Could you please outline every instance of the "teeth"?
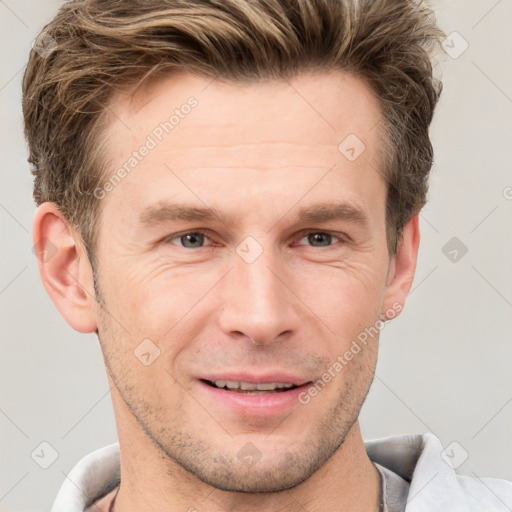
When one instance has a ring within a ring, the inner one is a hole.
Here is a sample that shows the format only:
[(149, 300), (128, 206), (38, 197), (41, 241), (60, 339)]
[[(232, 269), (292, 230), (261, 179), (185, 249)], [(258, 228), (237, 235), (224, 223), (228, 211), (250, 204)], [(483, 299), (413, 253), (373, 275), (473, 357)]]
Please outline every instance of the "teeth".
[(256, 384), (244, 382), (230, 381), (226, 381), (218, 380), (214, 382), (216, 387), (221, 388), (227, 387), (229, 389), (240, 389), (244, 391), (258, 390), (263, 391), (269, 391), (277, 389), (289, 389), (294, 385), (290, 383), (260, 383)]

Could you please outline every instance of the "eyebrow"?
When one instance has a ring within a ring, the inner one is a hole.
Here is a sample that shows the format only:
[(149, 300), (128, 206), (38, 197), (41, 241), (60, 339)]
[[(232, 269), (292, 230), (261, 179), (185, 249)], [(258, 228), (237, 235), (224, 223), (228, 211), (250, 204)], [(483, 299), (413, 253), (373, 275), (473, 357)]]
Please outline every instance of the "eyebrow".
[[(226, 225), (234, 225), (239, 216), (231, 214), (225, 214), (214, 208), (172, 203), (165, 201), (161, 201), (144, 209), (139, 218), (139, 223), (147, 227), (152, 227), (172, 221), (204, 222), (219, 221)], [(366, 213), (357, 206), (347, 203), (323, 203), (299, 209), (295, 219), (296, 223), (321, 223), (336, 220), (348, 221), (363, 226), (369, 225), (369, 219)]]
[(178, 204), (162, 201), (145, 209), (140, 215), (139, 220), (141, 224), (149, 227), (161, 224), (170, 221), (197, 221), (202, 222), (220, 220), (222, 223), (231, 224), (236, 217), (224, 214), (214, 208), (191, 206), (193, 205)]
[(348, 203), (327, 203), (325, 204), (315, 205), (305, 208), (300, 208), (296, 219), (300, 222), (306, 222), (319, 223), (334, 220), (338, 220), (349, 221), (362, 226), (365, 226), (369, 224), (369, 219), (366, 213), (360, 208)]

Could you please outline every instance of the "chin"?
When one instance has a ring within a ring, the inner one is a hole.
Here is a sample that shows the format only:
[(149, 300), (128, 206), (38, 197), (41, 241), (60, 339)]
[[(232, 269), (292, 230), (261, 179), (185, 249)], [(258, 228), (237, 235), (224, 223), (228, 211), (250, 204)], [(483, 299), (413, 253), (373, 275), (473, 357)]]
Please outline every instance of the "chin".
[(261, 465), (257, 470), (253, 467), (250, 468), (244, 467), (238, 471), (234, 468), (228, 470), (217, 467), (216, 469), (209, 468), (206, 474), (194, 474), (205, 483), (217, 489), (224, 491), (243, 493), (273, 493), (291, 489), (299, 485), (309, 478), (316, 470), (309, 462), (301, 467), (297, 467), (297, 463), (289, 462), (283, 462), (279, 464), (271, 464)]

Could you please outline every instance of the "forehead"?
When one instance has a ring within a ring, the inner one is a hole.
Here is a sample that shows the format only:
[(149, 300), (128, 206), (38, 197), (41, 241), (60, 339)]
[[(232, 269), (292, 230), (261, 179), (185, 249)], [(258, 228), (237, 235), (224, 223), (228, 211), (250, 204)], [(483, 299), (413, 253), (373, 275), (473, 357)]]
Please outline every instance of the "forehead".
[[(109, 165), (106, 180), (124, 166), (123, 178), (108, 195), (108, 202), (115, 204), (124, 197), (142, 208), (173, 194), (178, 180), (186, 175), (190, 188), (210, 196), (222, 195), (221, 185), (229, 187), (230, 194), (249, 201), (251, 196), (274, 194), (277, 200), (293, 195), (311, 184), (311, 180), (333, 168), (341, 175), (349, 177), (352, 183), (365, 182), (379, 172), (379, 123), (381, 116), (377, 100), (363, 81), (345, 72), (306, 73), (292, 80), (269, 81), (243, 85), (204, 78), (184, 73), (162, 77), (147, 84), (133, 94), (119, 94), (109, 106), (106, 136)], [(188, 185), (182, 180), (181, 189)]]
[(167, 149), (185, 150), (192, 145), (217, 150), (238, 146), (245, 142), (250, 144), (278, 142), (304, 146), (327, 146), (336, 149), (344, 135), (351, 133), (368, 143), (373, 142), (377, 132), (374, 128), (380, 119), (379, 103), (368, 86), (360, 79), (344, 71), (319, 72), (303, 74), (292, 80), (277, 80), (243, 85), (200, 77), (186, 73), (175, 73), (149, 82), (133, 93), (129, 91), (114, 98), (108, 108), (107, 134), (112, 149), (129, 144), (136, 145), (143, 134), (159, 136), (159, 125), (171, 124), (171, 131), (167, 133), (162, 125)]

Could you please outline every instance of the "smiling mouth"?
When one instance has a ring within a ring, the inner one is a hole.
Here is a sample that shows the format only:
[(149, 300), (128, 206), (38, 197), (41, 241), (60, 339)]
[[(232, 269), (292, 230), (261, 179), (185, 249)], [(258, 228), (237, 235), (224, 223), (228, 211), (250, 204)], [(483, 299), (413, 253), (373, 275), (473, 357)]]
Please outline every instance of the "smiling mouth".
[(280, 393), (292, 390), (299, 386), (289, 383), (281, 383), (277, 382), (269, 383), (249, 383), (241, 381), (225, 381), (221, 380), (211, 381), (204, 379), (200, 379), (206, 384), (214, 388), (222, 390), (250, 395), (259, 395), (276, 393)]

